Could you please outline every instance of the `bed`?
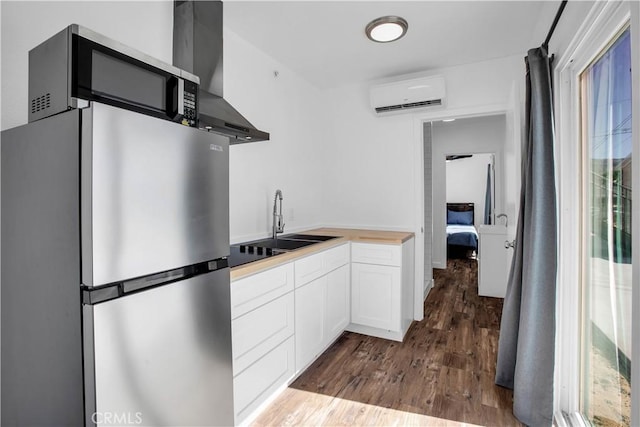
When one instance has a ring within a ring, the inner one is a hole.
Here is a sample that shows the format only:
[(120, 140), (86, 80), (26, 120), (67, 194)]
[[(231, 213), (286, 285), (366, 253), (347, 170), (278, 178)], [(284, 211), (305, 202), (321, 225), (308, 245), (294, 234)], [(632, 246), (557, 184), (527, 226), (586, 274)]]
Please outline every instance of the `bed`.
[(474, 225), (474, 203), (447, 203), (447, 225), (446, 229), (447, 239), (447, 249), (449, 257), (453, 258), (458, 257), (476, 257), (478, 248), (478, 236), (477, 231)]

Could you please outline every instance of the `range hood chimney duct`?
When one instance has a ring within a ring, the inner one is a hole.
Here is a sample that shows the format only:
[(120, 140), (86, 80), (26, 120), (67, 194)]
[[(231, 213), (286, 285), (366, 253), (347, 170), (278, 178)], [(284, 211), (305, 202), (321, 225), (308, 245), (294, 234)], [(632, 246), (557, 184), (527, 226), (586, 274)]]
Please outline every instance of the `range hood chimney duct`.
[(230, 137), (231, 144), (269, 140), (269, 133), (257, 129), (223, 98), (223, 1), (175, 1), (174, 3), (173, 54), (173, 62), (175, 66), (197, 75), (200, 79), (199, 104), (200, 127)]

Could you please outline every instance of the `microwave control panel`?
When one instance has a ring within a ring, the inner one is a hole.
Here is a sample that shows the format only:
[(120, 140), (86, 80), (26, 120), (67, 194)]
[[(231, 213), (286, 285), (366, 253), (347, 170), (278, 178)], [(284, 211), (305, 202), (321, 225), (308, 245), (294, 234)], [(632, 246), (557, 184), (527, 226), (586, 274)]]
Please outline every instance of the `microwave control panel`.
[(198, 86), (194, 83), (190, 81), (184, 80), (184, 93), (183, 98), (184, 106), (184, 110), (182, 123), (189, 126), (196, 126), (198, 113), (197, 102), (197, 96)]

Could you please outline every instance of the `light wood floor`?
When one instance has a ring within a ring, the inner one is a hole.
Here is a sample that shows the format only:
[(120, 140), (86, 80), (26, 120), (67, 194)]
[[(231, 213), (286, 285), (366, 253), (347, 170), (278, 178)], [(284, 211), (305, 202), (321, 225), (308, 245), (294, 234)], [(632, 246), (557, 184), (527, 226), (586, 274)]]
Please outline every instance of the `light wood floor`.
[(398, 425), (456, 426), (473, 424), (496, 426), (520, 425), (512, 414), (512, 392), (494, 384), (495, 364), (502, 300), (477, 296), (477, 261), (458, 259), (449, 261), (447, 270), (435, 270), (435, 285), (425, 302), (425, 319), (413, 323), (403, 343), (375, 338), (353, 333), (345, 333), (322, 355), (256, 419), (253, 425), (260, 426), (302, 425), (306, 426), (373, 425), (385, 426)]

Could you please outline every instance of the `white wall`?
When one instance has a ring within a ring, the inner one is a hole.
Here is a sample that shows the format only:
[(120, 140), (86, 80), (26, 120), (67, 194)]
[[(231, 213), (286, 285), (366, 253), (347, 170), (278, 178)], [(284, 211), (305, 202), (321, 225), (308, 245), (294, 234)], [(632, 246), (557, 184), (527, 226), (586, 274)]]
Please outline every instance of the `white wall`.
[(224, 97), (253, 124), (262, 130), (270, 132), (270, 141), (236, 145), (230, 148), (230, 224), (232, 241), (240, 241), (264, 236), (271, 232), (273, 197), (276, 189), (281, 189), (284, 197), (283, 208), (286, 232), (312, 227), (324, 223), (322, 194), (325, 175), (324, 169), (328, 160), (325, 154), (327, 142), (325, 137), (326, 113), (322, 93), (297, 75), (226, 28), (224, 34), (224, 64), (225, 74)]
[[(422, 262), (416, 262), (416, 293), (419, 289), (419, 282), (421, 273), (424, 277), (423, 294), (423, 300), (424, 300), (433, 284), (433, 271), (431, 267), (432, 259), (433, 238), (432, 215), (432, 152), (432, 122), (424, 122), (422, 127), (423, 131), (423, 142), (422, 146), (423, 152), (423, 181), (422, 186), (417, 186), (422, 191), (423, 216), (423, 220), (421, 221), (424, 225), (423, 240), (422, 248), (423, 252)], [(422, 308), (418, 306), (418, 298), (416, 298), (415, 305), (416, 303), (415, 312), (421, 312)]]
[(324, 217), (328, 224), (336, 226), (356, 227), (360, 226), (377, 228), (413, 230), (415, 223), (415, 215), (412, 208), (415, 182), (416, 177), (413, 168), (414, 149), (411, 116), (398, 116), (381, 119), (374, 116), (369, 105), (368, 86), (363, 85), (330, 91), (329, 110), (333, 113), (327, 142), (325, 148), (331, 161), (327, 163), (324, 175), (326, 187)]
[(327, 92), (329, 108), (332, 113), (329, 139), (326, 147), (333, 162), (327, 164), (325, 217), (328, 224), (346, 226), (360, 225), (415, 230), (421, 226), (417, 221), (415, 187), (423, 172), (415, 167), (416, 144), (422, 144), (422, 130), (415, 127), (415, 121), (428, 120), (435, 115), (442, 117), (476, 114), (488, 106), (492, 109), (506, 110), (513, 80), (524, 80), (524, 67), (522, 57), (518, 56), (429, 71), (420, 75), (441, 75), (445, 76), (447, 92), (446, 106), (389, 116), (377, 116), (369, 104), (369, 88), (372, 83), (335, 88)]
[(485, 202), (487, 182), (487, 173), (488, 165), (491, 164), (491, 154), (475, 154), (471, 157), (467, 158), (462, 158), (446, 162), (446, 203), (474, 203), (474, 223), (476, 227), (484, 223)]
[(6, 129), (27, 123), (28, 105), (28, 51), (72, 23), (80, 24), (164, 61), (171, 62), (172, 50), (173, 4), (169, 1), (149, 1), (131, 2), (93, 1), (89, 2), (73, 1), (43, 1), (39, 2), (23, 1), (8, 1), (2, 0), (0, 4), (2, 10), (1, 35), (1, 70), (2, 82), (1, 103), (2, 109), (1, 128)]
[(579, 29), (583, 24), (587, 16), (596, 2), (592, 1), (569, 1), (554, 32), (553, 36), (549, 43), (549, 53), (557, 55), (554, 64), (558, 65)]
[[(495, 170), (496, 192), (495, 200), (496, 214), (504, 211), (504, 198), (503, 189), (505, 180), (503, 162), (504, 156), (506, 120), (504, 115), (468, 118), (451, 122), (434, 122), (433, 131), (433, 213), (433, 268), (446, 268), (446, 189), (448, 185), (446, 178), (446, 155), (455, 154), (495, 153)], [(481, 177), (482, 182), (486, 182), (486, 171), (483, 180)]]
[[(508, 216), (507, 229), (507, 234), (509, 241), (515, 238), (520, 201), (521, 181), (521, 147), (524, 140), (525, 134), (522, 124), (524, 121), (524, 107), (523, 96), (524, 82), (514, 82), (509, 97), (509, 105), (508, 110), (505, 116), (505, 142), (503, 162), (503, 171), (504, 175), (503, 186), (504, 195), (503, 212)], [(508, 264), (510, 267), (513, 251), (509, 251), (508, 260)]]

